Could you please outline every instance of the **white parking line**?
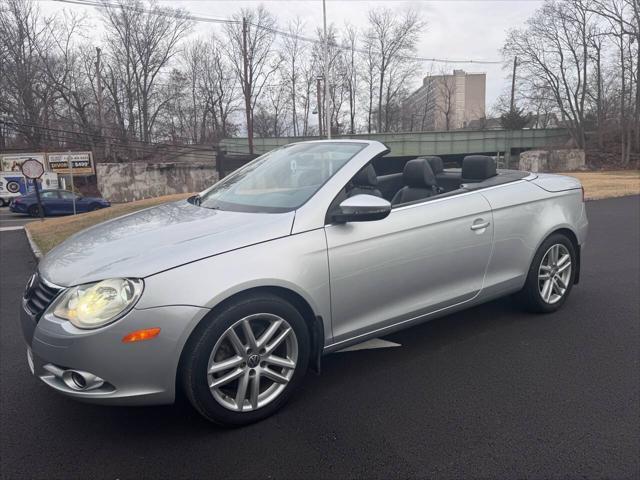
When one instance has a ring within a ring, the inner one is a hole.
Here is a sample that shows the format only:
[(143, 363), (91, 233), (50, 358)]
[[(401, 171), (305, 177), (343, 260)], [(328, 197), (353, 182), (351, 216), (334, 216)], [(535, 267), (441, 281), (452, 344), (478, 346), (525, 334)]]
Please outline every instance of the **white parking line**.
[(9, 227), (0, 227), (0, 232), (5, 231), (13, 231), (20, 230), (24, 229), (24, 226), (13, 226)]

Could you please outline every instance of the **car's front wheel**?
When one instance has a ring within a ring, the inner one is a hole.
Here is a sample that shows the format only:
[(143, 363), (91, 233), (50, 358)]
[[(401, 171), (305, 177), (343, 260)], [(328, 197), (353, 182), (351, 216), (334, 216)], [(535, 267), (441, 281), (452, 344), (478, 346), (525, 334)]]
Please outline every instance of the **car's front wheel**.
[(561, 233), (555, 233), (546, 239), (539, 248), (535, 255), (529, 270), (525, 285), (519, 295), (525, 306), (528, 310), (541, 313), (548, 313), (558, 310), (565, 302), (574, 284), (576, 268), (576, 253), (574, 245), (569, 238)]
[(225, 306), (213, 315), (188, 343), (183, 356), (182, 369), (182, 381), (184, 389), (193, 406), (206, 418), (218, 424), (229, 426), (248, 424), (262, 419), (272, 414), (284, 405), (306, 373), (309, 357), (309, 336), (306, 324), (300, 313), (289, 303), (277, 296), (269, 294), (257, 294), (246, 296)]

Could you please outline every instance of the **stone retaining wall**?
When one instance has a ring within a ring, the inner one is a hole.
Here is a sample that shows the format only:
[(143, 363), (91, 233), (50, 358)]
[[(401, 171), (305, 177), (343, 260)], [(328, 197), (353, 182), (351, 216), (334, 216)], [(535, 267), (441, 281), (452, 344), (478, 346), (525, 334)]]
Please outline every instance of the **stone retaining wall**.
[(218, 173), (214, 164), (194, 163), (151, 163), (134, 162), (132, 163), (100, 163), (96, 164), (98, 188), (103, 197), (113, 202), (125, 202), (170, 194), (198, 192), (214, 184), (218, 179)]
[(580, 170), (585, 168), (585, 154), (584, 150), (578, 149), (556, 149), (552, 150), (531, 150), (520, 153), (519, 169), (534, 172), (547, 172)]

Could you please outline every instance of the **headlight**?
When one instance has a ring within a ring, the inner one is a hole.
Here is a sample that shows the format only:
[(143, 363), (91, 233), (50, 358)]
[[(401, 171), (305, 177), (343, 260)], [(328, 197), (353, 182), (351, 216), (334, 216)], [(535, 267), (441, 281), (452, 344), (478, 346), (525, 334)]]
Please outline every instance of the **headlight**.
[(139, 279), (110, 279), (90, 284), (82, 285), (70, 288), (63, 293), (49, 309), (57, 317), (69, 320), (74, 326), (84, 329), (91, 329), (103, 326), (116, 320), (133, 307), (142, 294), (143, 288), (143, 281)]

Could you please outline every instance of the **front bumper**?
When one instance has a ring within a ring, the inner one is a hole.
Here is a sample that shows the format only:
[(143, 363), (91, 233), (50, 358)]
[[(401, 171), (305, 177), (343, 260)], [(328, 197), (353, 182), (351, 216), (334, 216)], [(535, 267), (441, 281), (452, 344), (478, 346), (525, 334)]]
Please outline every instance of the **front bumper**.
[(11, 202), (9, 208), (9, 210), (13, 213), (27, 213), (27, 206), (23, 204), (16, 204), (15, 202)]
[[(175, 397), (176, 376), (180, 355), (188, 337), (195, 326), (209, 310), (204, 308), (188, 306), (167, 306), (130, 311), (126, 316), (110, 325), (94, 330), (82, 330), (50, 314), (45, 315), (37, 322), (23, 306), (21, 316), (22, 331), (29, 348), (28, 355), (34, 375), (56, 391), (79, 400), (97, 403), (120, 405), (147, 405), (172, 403)], [(65, 370), (75, 370), (92, 374), (105, 381), (99, 387), (89, 390), (79, 391), (69, 387), (62, 377)], [(152, 340), (123, 344), (122, 338), (132, 331), (159, 326), (161, 333)]]

